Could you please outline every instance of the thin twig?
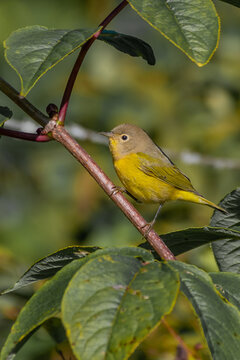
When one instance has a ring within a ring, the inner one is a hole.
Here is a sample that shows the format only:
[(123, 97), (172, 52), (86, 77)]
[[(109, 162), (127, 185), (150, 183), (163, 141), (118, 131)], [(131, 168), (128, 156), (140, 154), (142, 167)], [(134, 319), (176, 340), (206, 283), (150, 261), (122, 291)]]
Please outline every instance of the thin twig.
[(20, 96), (18, 92), (9, 84), (2, 78), (0, 76), (0, 91), (1, 91), (7, 96), (16, 104), (26, 113), (33, 119), (43, 126), (46, 126), (49, 120), (49, 118), (36, 108), (27, 100), (24, 97)]
[(145, 236), (148, 241), (160, 256), (162, 258), (168, 260), (174, 260), (175, 258), (172, 253), (158, 235), (153, 229), (146, 234), (146, 230), (149, 225), (136, 209), (134, 207), (124, 196), (120, 191), (117, 191), (116, 187), (112, 182), (102, 170), (95, 162), (85, 150), (73, 139), (63, 127), (57, 126), (52, 130), (52, 134), (53, 138), (65, 146), (68, 151), (80, 162), (107, 194), (115, 203), (122, 211), (125, 215), (143, 236)]
[(175, 331), (168, 323), (164, 317), (162, 320), (162, 323), (168, 331), (176, 340), (181, 346), (181, 347), (185, 349), (188, 354), (194, 357), (196, 358), (194, 359), (200, 359), (197, 356), (196, 352), (190, 348), (188, 346), (184, 341)]
[(52, 140), (52, 138), (47, 135), (44, 135), (36, 133), (30, 133), (13, 130), (0, 127), (0, 136), (2, 135), (6, 136), (23, 140), (39, 142), (47, 142)]
[(101, 27), (82, 47), (73, 68), (68, 80), (63, 96), (60, 107), (59, 116), (59, 124), (63, 125), (64, 124), (69, 102), (74, 84), (80, 68), (83, 61), (89, 49), (93, 43), (99, 36), (103, 30), (111, 21), (122, 9), (128, 5), (128, 1), (127, 0), (123, 0), (101, 23), (99, 26)]

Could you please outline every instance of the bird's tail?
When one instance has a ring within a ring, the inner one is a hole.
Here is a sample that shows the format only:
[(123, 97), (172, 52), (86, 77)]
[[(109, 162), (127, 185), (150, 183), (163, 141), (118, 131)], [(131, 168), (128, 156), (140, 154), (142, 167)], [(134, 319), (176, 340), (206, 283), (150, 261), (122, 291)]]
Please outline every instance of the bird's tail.
[(209, 206), (222, 212), (223, 213), (227, 214), (228, 213), (226, 210), (210, 201), (205, 198), (201, 195), (196, 192), (192, 192), (182, 191), (178, 193), (177, 199), (182, 200), (188, 201), (192, 202)]
[(226, 210), (210, 201), (201, 196), (198, 197), (201, 199), (199, 199), (202, 204), (205, 204), (209, 206), (222, 212), (223, 213), (227, 214), (228, 212)]

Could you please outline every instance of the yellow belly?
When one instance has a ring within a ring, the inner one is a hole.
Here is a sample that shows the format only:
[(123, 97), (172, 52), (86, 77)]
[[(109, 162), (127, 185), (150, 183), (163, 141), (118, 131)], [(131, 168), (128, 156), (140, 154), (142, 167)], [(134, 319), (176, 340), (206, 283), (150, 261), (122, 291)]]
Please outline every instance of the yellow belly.
[(136, 154), (130, 154), (114, 162), (114, 166), (118, 176), (123, 184), (127, 191), (131, 194), (137, 199), (142, 202), (150, 202), (163, 203), (169, 200), (175, 199), (175, 194), (176, 190), (173, 186), (169, 185), (157, 178), (148, 175), (139, 169), (139, 165), (138, 158)]

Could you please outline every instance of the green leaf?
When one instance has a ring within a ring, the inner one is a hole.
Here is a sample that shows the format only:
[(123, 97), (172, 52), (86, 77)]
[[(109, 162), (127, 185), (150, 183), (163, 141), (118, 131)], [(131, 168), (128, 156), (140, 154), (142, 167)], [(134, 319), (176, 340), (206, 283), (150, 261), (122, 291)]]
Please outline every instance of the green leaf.
[(37, 328), (47, 320), (58, 315), (59, 315), (61, 302), (64, 292), (70, 280), (75, 273), (82, 265), (86, 259), (80, 259), (74, 261), (67, 265), (61, 270), (50, 280), (43, 285), (30, 299), (23, 308), (14, 324), (8, 337), (2, 349), (0, 357), (1, 360), (9, 359), (13, 359), (16, 353)]
[(223, 207), (229, 213), (225, 214), (218, 211), (215, 211), (210, 222), (210, 225), (216, 227), (222, 227), (229, 228), (235, 230), (240, 231), (240, 187), (226, 195), (219, 205)]
[(209, 275), (195, 266), (176, 261), (170, 261), (171, 266), (179, 271), (181, 283), (181, 288), (184, 293), (192, 304), (196, 312), (200, 319), (205, 336), (213, 358), (217, 360), (234, 360), (238, 359), (240, 352), (240, 313), (236, 307), (231, 304), (218, 293)]
[(101, 34), (98, 38), (98, 40), (102, 40), (110, 45), (114, 47), (118, 50), (127, 54), (134, 57), (138, 57), (140, 56), (145, 60), (147, 61), (149, 65), (154, 65), (155, 63), (155, 57), (152, 49), (151, 46), (142, 40), (135, 37), (119, 33), (114, 31), (104, 30), (103, 30)]
[[(17, 290), (23, 287), (31, 284), (37, 281), (45, 279), (51, 277), (63, 267), (73, 260), (85, 257), (98, 250), (101, 248), (96, 247), (74, 246), (70, 246), (49, 255), (39, 260), (30, 267), (12, 287), (4, 291), (0, 294), (1, 295)], [(141, 257), (148, 261), (152, 261), (153, 259), (152, 255), (148, 252), (141, 250), (137, 248), (132, 248), (124, 247), (119, 250), (115, 248), (110, 249), (102, 250), (101, 254), (104, 253), (110, 253), (121, 252), (121, 254), (131, 256)]]
[(234, 305), (240, 310), (240, 275), (238, 274), (217, 272), (219, 273), (209, 273), (209, 274), (212, 279), (214, 284), (219, 292), (230, 302)]
[(173, 0), (169, 1), (165, 0), (128, 0), (132, 8), (147, 22), (180, 49), (193, 61), (199, 66), (203, 66), (210, 60), (218, 45), (220, 33), (220, 21), (212, 0), (181, 0), (183, 1)]
[(45, 257), (39, 260), (31, 266), (11, 288), (4, 291), (0, 295), (5, 294), (11, 292), (28, 285), (40, 280), (45, 279), (51, 277), (63, 267), (67, 265), (70, 262), (76, 259), (82, 258), (99, 249), (98, 247), (71, 246), (60, 250)]
[[(229, 271), (230, 272), (240, 273), (240, 243), (239, 239), (230, 237), (220, 242), (213, 243), (212, 247), (216, 261), (218, 265), (220, 270), (225, 272)], [(213, 226), (221, 226), (227, 228), (231, 230), (240, 231), (240, 187), (228, 194), (220, 203), (220, 207), (221, 206), (228, 211), (228, 214), (223, 214), (217, 211), (215, 211), (211, 220), (210, 225)]]
[(7, 120), (11, 118), (13, 114), (11, 110), (8, 107), (4, 106), (0, 106), (0, 127), (2, 127)]
[(83, 45), (87, 40), (93, 36), (97, 29), (88, 29), (66, 30), (56, 29), (50, 30), (45, 27), (36, 25), (23, 28), (12, 33), (4, 43), (6, 60), (17, 73), (20, 78), (21, 84), (21, 91), (19, 95), (26, 96), (40, 78), (42, 76), (59, 62)]
[(69, 284), (64, 296), (62, 304), (62, 310), (63, 322), (72, 347), (77, 359), (86, 360), (108, 360), (112, 359), (117, 360), (127, 359), (138, 345), (159, 323), (162, 317), (171, 311), (175, 302), (178, 289), (178, 278), (176, 274), (167, 264), (154, 262), (144, 263), (135, 258), (119, 255), (103, 255), (90, 260), (78, 271)]
[(240, 0), (220, 0), (227, 3), (228, 3), (237, 7), (240, 7)]
[[(75, 260), (75, 250), (73, 253), (73, 257), (67, 250), (76, 249), (77, 254), (82, 255), (83, 248), (85, 249), (85, 256), (87, 252), (86, 249), (93, 250), (95, 248), (85, 248), (79, 246), (60, 250), (59, 253), (63, 256), (66, 249), (65, 260), (73, 261), (64, 266), (62, 257), (59, 262), (65, 267), (60, 270), (35, 293), (26, 304), (21, 311), (16, 321), (13, 326), (0, 355), (0, 359), (3, 360), (13, 358), (17, 352), (38, 327), (48, 320), (59, 315), (63, 294), (70, 280), (78, 269), (91, 259), (104, 255), (109, 256), (112, 254), (119, 254), (131, 259), (139, 259), (144, 262), (153, 262), (154, 260), (150, 252), (143, 249), (131, 247), (115, 248), (96, 251), (89, 255), (79, 259)], [(54, 254), (52, 254), (55, 261), (53, 261), (53, 269), (56, 269), (57, 260), (55, 258)]]
[[(234, 239), (240, 241), (240, 232), (229, 229), (212, 227), (203, 227), (199, 228), (190, 228), (183, 230), (169, 233), (160, 235), (162, 239), (175, 256), (211, 242), (229, 238)], [(149, 250), (152, 249), (148, 242), (144, 242), (143, 244), (140, 244), (141, 247)]]

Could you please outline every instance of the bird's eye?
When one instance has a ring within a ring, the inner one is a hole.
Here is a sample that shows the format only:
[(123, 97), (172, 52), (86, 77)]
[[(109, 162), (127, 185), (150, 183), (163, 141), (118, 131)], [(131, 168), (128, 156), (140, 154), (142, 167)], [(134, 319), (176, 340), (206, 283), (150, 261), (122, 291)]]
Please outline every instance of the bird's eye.
[(125, 141), (128, 140), (128, 136), (124, 134), (124, 135), (121, 136), (121, 139)]

